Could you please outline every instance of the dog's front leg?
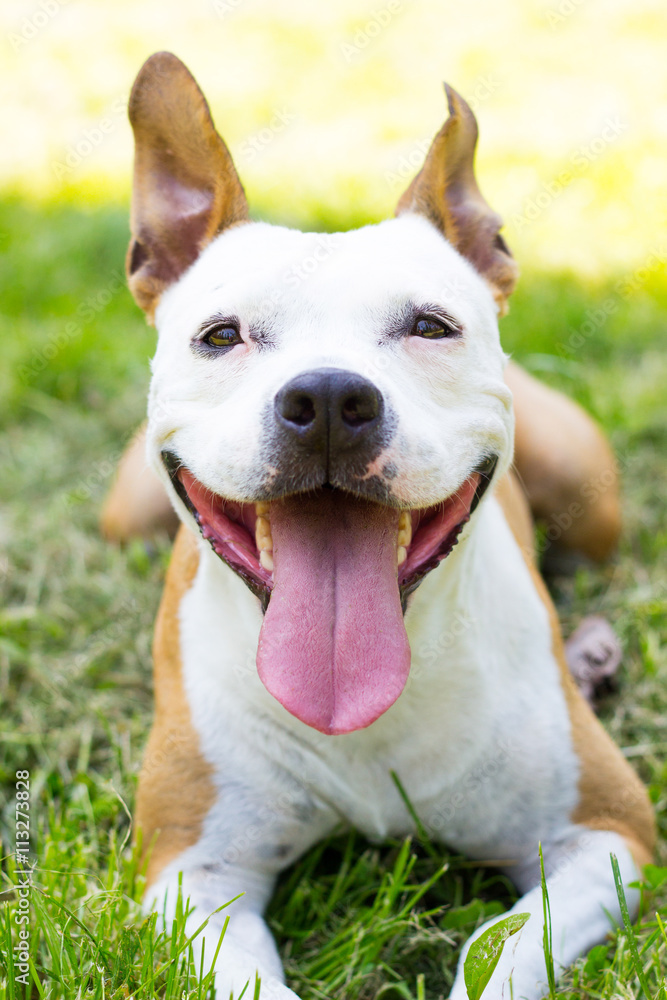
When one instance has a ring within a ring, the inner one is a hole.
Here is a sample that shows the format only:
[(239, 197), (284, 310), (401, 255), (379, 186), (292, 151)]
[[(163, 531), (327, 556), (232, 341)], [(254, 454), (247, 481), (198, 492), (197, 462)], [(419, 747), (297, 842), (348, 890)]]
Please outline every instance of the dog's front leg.
[[(615, 833), (576, 828), (570, 837), (543, 847), (551, 921), (551, 939), (555, 976), (595, 945), (603, 941), (611, 927), (610, 920), (620, 921), (620, 909), (613, 879), (610, 853), (617, 855), (630, 911), (637, 911), (639, 895), (637, 890), (628, 889), (627, 884), (638, 877), (637, 866), (623, 837)], [(524, 894), (509, 913), (529, 913), (530, 917), (520, 932), (508, 939), (499, 962), (483, 994), (483, 1000), (538, 1000), (548, 991), (547, 969), (544, 945), (543, 893), (540, 884), (539, 860), (507, 872)], [(471, 943), (506, 914), (483, 925), (464, 946), (450, 1000), (468, 1000), (462, 970)]]
[[(206, 973), (215, 967), (215, 983), (217, 996), (226, 1000), (230, 997), (238, 998), (248, 982), (244, 997), (252, 1000), (256, 975), (261, 979), (261, 1000), (298, 1000), (297, 994), (285, 986), (282, 965), (272, 936), (262, 914), (273, 888), (274, 877), (255, 872), (208, 864), (182, 872), (181, 904), (184, 912), (190, 910), (185, 929), (187, 937), (191, 937), (211, 914), (208, 924), (192, 943), (196, 969), (201, 968), (202, 948), (204, 952), (203, 968)], [(177, 911), (179, 891), (179, 873), (176, 866), (171, 865), (151, 888), (145, 902), (146, 909), (156, 909), (163, 919), (165, 931), (169, 934)], [(216, 959), (216, 951), (227, 916), (229, 921)], [(215, 913), (217, 909), (241, 894), (240, 898)]]

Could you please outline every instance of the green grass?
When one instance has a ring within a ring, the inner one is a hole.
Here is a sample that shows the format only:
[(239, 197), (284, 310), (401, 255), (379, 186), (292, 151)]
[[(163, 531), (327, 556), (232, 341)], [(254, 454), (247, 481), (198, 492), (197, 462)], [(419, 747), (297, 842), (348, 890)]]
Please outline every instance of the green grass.
[[(121, 448), (143, 413), (153, 337), (119, 280), (127, 235), (126, 208), (112, 206), (85, 213), (72, 203), (36, 208), (15, 199), (0, 204), (0, 232), (4, 254), (0, 309), (3, 363), (0, 369), (0, 539), (0, 765), (4, 894), (0, 910), (0, 989), (9, 997), (198, 997), (202, 994), (181, 925), (167, 938), (138, 911), (143, 879), (129, 835), (136, 779), (151, 717), (150, 645), (152, 624), (169, 555), (168, 541), (119, 551), (100, 540), (95, 520)], [(586, 404), (609, 432), (624, 467), (626, 529), (614, 564), (553, 581), (566, 634), (591, 610), (611, 618), (625, 648), (619, 689), (602, 704), (603, 721), (650, 787), (663, 836), (657, 863), (666, 865), (667, 785), (666, 527), (664, 522), (667, 358), (664, 343), (667, 292), (657, 268), (639, 277), (628, 294), (616, 281), (584, 286), (569, 274), (526, 273), (502, 330), (505, 345), (525, 366)], [(498, 875), (420, 842), (372, 846), (350, 833), (321, 844), (284, 875), (270, 910), (271, 924), (281, 944), (290, 981), (302, 996), (358, 999), (447, 997), (460, 945), (477, 925), (514, 902), (512, 887)], [(667, 972), (667, 872), (651, 869), (642, 919), (631, 933), (624, 927), (577, 964), (555, 991), (557, 997), (632, 997), (640, 995), (636, 957), (652, 998), (657, 996)], [(16, 769), (30, 769), (33, 876), (30, 947), (33, 985), (17, 987), (11, 971), (10, 946), (17, 942), (18, 897), (12, 892)], [(616, 303), (606, 320), (589, 322), (585, 336), (573, 336), (607, 298)]]

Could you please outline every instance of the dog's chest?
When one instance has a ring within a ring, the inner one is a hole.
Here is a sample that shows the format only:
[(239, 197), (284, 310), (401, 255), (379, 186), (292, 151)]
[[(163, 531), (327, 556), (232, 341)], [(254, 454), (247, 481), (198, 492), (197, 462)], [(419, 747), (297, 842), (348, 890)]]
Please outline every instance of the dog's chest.
[(257, 675), (254, 661), (261, 616), (255, 600), (216, 559), (203, 556), (195, 582), (181, 604), (181, 647), (186, 691), (203, 752), (213, 765), (221, 788), (231, 781), (269, 799), (297, 783), (331, 821), (346, 820), (373, 839), (410, 832), (414, 827), (391, 772), (397, 776), (421, 819), (434, 834), (467, 854), (497, 857), (569, 814), (575, 802), (578, 764), (571, 745), (569, 720), (553, 654), (546, 612), (494, 500), (481, 513), (474, 535), (447, 562), (447, 575), (440, 570), (430, 575), (416, 594), (407, 621), (413, 656), (411, 676), (400, 700), (368, 729), (341, 736), (324, 736), (290, 716), (266, 691)]

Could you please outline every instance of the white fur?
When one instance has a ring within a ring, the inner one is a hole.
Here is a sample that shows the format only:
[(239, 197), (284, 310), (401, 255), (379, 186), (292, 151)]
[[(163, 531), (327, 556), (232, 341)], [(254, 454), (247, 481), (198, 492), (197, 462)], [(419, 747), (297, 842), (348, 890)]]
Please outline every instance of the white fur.
[[(617, 913), (607, 853), (615, 848), (630, 879), (635, 867), (620, 837), (572, 827), (579, 773), (546, 610), (495, 498), (484, 498), (452, 554), (428, 576), (411, 600), (406, 621), (413, 657), (410, 681), (397, 702), (369, 728), (343, 736), (323, 736), (289, 714), (264, 688), (254, 667), (261, 616), (258, 601), (203, 542), (196, 579), (180, 604), (181, 648), (186, 693), (203, 755), (211, 765), (218, 794), (198, 841), (165, 869), (150, 895), (173, 913), (179, 871), (184, 871), (184, 891), (198, 907), (190, 926), (241, 891), (216, 968), (219, 996), (238, 990), (259, 971), (263, 978), (262, 997), (295, 997), (282, 983), (279, 959), (261, 916), (278, 872), (338, 824), (352, 824), (374, 839), (411, 832), (414, 827), (389, 773), (397, 772), (424, 824), (442, 843), (478, 859), (502, 861), (525, 893), (515, 909), (534, 915), (505, 955), (485, 995), (499, 998), (514, 968), (515, 996), (537, 998), (542, 994), (541, 897), (535, 888), (537, 843), (542, 840), (548, 868), (557, 962), (566, 964), (605, 935), (604, 909)], [(408, 216), (330, 238), (251, 223), (219, 236), (165, 296), (156, 314), (160, 337), (154, 362), (149, 412), (149, 455), (174, 496), (158, 453), (169, 442), (203, 484), (230, 499), (250, 501), (262, 475), (262, 414), (284, 382), (301, 372), (329, 364), (371, 377), (398, 416), (397, 433), (381, 459), (394, 462), (399, 474), (391, 483), (403, 508), (435, 504), (458, 488), (484, 453), (498, 453), (500, 477), (511, 461), (513, 421), (492, 295), (475, 270), (422, 218)], [(462, 339), (428, 342), (415, 337), (388, 341), (383, 336), (390, 310), (408, 301), (443, 306), (465, 328)], [(276, 348), (263, 351), (250, 341), (219, 358), (198, 358), (189, 345), (200, 323), (217, 313), (242, 317), (242, 333), (271, 322)], [(208, 963), (226, 910), (213, 920), (205, 936)], [(198, 529), (178, 498), (173, 499), (185, 523)], [(466, 997), (460, 974), (451, 996)]]

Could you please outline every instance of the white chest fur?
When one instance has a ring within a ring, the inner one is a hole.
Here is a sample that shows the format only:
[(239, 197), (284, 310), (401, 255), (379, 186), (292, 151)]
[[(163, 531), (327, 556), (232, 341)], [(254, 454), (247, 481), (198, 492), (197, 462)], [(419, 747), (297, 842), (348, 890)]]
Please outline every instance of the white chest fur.
[(569, 718), (553, 653), (547, 614), (497, 502), (491, 497), (476, 514), (472, 531), (416, 592), (406, 619), (414, 659), (408, 686), (393, 707), (367, 729), (343, 736), (324, 736), (292, 717), (264, 688), (253, 666), (261, 617), (257, 601), (206, 547), (195, 582), (181, 603), (181, 636), (185, 686), (203, 753), (213, 766), (219, 787), (246, 785), (269, 799), (295, 782), (303, 787), (306, 799), (319, 801), (332, 826), (337, 818), (350, 822), (372, 839), (408, 831), (413, 827), (390, 774), (396, 771), (423, 822), (452, 847), (478, 857), (510, 857), (548, 829), (564, 826), (576, 802), (578, 762), (572, 749)]

